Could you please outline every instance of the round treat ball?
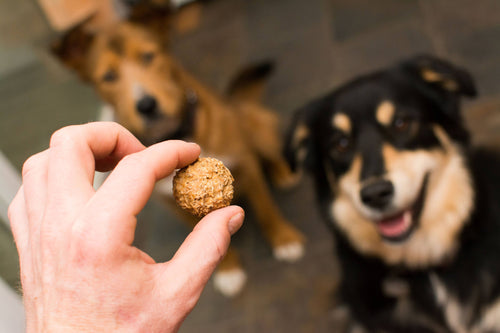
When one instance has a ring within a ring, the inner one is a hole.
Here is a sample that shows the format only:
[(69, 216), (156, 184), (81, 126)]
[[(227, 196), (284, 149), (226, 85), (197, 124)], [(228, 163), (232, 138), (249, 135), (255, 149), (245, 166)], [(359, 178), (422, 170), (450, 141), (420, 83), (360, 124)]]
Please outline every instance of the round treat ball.
[(233, 195), (233, 183), (234, 179), (229, 171), (222, 162), (214, 158), (200, 158), (195, 162), (179, 170), (176, 174), (173, 180), (173, 195), (178, 205), (182, 208), (199, 217), (202, 217), (214, 210), (220, 208), (230, 205)]

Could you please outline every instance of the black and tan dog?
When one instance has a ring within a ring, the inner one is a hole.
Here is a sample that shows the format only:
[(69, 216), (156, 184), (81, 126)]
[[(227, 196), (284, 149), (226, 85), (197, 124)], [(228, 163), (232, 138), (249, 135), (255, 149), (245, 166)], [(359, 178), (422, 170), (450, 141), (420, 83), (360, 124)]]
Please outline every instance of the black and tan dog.
[[(277, 259), (291, 261), (299, 259), (303, 255), (305, 239), (302, 234), (283, 217), (271, 196), (262, 167), (266, 165), (273, 181), (279, 185), (285, 185), (294, 179), (282, 154), (282, 143), (279, 133), (279, 123), (276, 114), (258, 103), (256, 98), (263, 87), (262, 83), (271, 67), (265, 64), (244, 72), (231, 85), (228, 96), (220, 96), (202, 84), (183, 69), (181, 65), (166, 52), (161, 38), (150, 30), (128, 22), (121, 22), (103, 31), (92, 34), (79, 27), (66, 34), (54, 47), (54, 51), (63, 62), (77, 72), (82, 79), (94, 86), (98, 93), (113, 111), (114, 119), (132, 132), (146, 145), (169, 139), (182, 139), (196, 142), (202, 147), (202, 155), (220, 158), (231, 171), (235, 179), (235, 194), (247, 199), (254, 210), (259, 224)], [(214, 281), (217, 288), (226, 295), (233, 295), (240, 291), (246, 279), (235, 251), (231, 248), (215, 275)], [(159, 186), (166, 201), (171, 201), (171, 182), (165, 186)], [(192, 225), (197, 222), (191, 217), (183, 214)]]
[(476, 90), (470, 74), (445, 61), (429, 56), (418, 56), (391, 68), (361, 77), (318, 99), (297, 112), (288, 138), (286, 154), (295, 170), (306, 169), (313, 176), (321, 210), (334, 232), (342, 274), (339, 296), (358, 326), (369, 332), (500, 332), (500, 195), (500, 159), (493, 154), (471, 148), (460, 112), (459, 100), (461, 96), (475, 96)]

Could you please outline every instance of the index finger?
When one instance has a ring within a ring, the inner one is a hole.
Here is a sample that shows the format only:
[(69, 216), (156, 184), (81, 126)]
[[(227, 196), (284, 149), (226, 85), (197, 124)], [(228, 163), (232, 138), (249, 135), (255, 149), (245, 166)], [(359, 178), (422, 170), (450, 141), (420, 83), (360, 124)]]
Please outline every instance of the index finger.
[(128, 130), (114, 122), (96, 122), (83, 125), (69, 126), (61, 129), (53, 134), (50, 144), (50, 157), (48, 175), (48, 189), (49, 197), (47, 202), (49, 206), (53, 203), (59, 206), (70, 207), (76, 209), (87, 201), (94, 192), (92, 185), (95, 170), (108, 170), (116, 165), (126, 155), (137, 152), (145, 148)]
[(165, 141), (149, 147), (140, 152), (129, 155), (120, 162), (89, 202), (86, 208), (86, 215), (75, 228), (79, 230), (90, 239), (97, 240), (102, 244), (121, 243), (132, 244), (136, 225), (136, 215), (142, 210), (153, 191), (156, 182), (170, 174), (176, 169), (183, 167), (195, 161), (200, 153), (200, 148), (197, 144), (180, 141)]

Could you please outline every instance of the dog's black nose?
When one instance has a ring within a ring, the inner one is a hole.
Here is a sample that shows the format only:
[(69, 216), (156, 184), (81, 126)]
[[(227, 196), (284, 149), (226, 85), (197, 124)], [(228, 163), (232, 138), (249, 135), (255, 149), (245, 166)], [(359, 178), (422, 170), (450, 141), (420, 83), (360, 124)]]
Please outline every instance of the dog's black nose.
[(151, 96), (147, 95), (143, 97), (136, 103), (136, 107), (139, 112), (143, 115), (147, 116), (151, 116), (155, 114), (156, 112), (157, 102), (155, 98)]
[(393, 197), (394, 193), (394, 188), (393, 184), (389, 181), (385, 180), (381, 180), (370, 184), (366, 186), (361, 189), (361, 199), (363, 203), (373, 208), (380, 209), (385, 208), (389, 204)]

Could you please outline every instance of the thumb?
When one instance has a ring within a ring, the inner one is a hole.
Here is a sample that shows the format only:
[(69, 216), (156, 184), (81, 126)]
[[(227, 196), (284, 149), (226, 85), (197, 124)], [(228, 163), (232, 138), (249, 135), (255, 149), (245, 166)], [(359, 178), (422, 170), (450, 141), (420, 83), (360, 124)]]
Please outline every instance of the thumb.
[[(239, 206), (230, 206), (212, 212), (200, 220), (178, 250), (170, 262), (170, 266), (184, 267), (189, 271), (196, 275), (207, 273), (207, 280), (220, 261), (225, 255), (229, 246), (231, 235), (235, 233), (243, 223), (244, 215), (244, 211)], [(192, 267), (188, 270), (186, 266)]]
[(242, 225), (244, 218), (244, 213), (243, 209), (237, 206), (229, 206), (212, 212), (199, 221), (191, 233), (187, 237), (174, 256), (169, 262), (162, 264), (164, 269), (163, 274), (176, 276), (176, 286), (184, 289), (181, 294), (197, 301), (204, 287), (215, 269), (226, 253), (230, 243), (231, 235), (235, 233)]

